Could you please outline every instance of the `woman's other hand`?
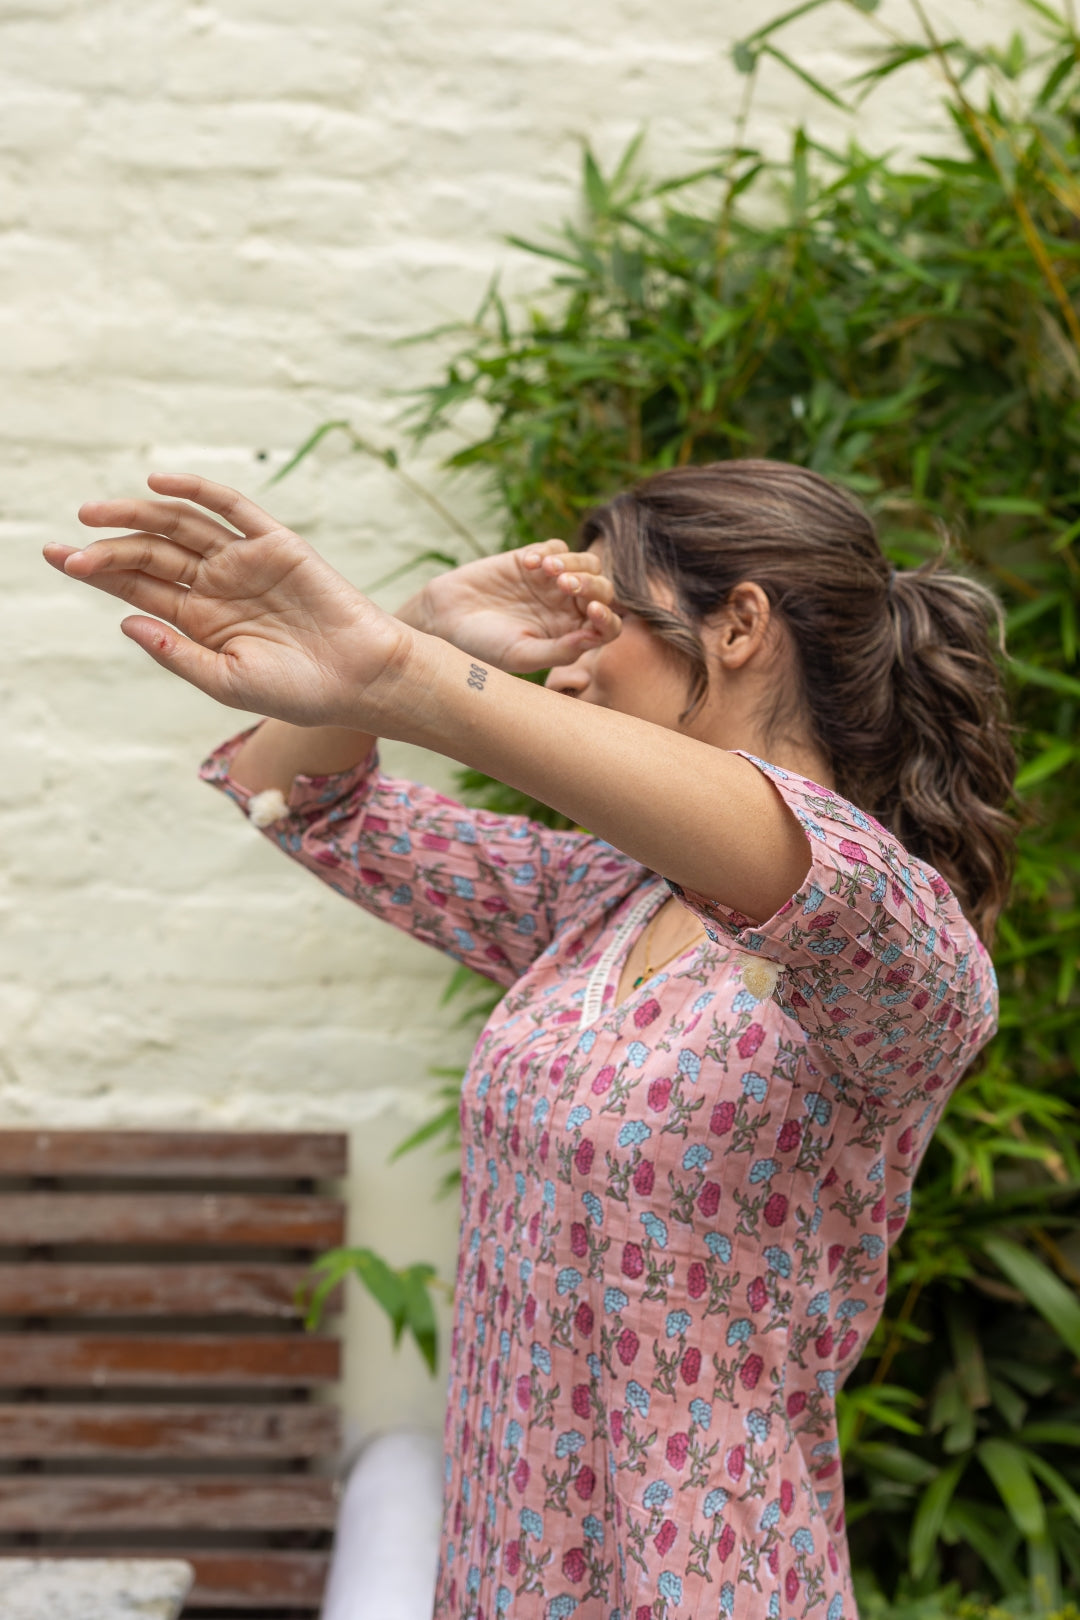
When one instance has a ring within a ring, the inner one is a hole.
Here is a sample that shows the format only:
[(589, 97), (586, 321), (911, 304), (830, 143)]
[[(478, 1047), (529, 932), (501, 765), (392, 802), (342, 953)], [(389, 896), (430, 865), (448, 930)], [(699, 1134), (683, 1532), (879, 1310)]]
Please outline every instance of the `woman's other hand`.
[(357, 724), (358, 711), (369, 710), (374, 729), (380, 713), (380, 694), (395, 686), (408, 660), (410, 631), (368, 600), (299, 537), (238, 492), (194, 475), (154, 474), (147, 482), (164, 500), (93, 501), (80, 508), (80, 521), (94, 528), (126, 528), (137, 532), (97, 541), (83, 549), (53, 543), (45, 548), (46, 559), (58, 570), (116, 596), (139, 611), (122, 622), (122, 630), (157, 661), (225, 705), (278, 717), (297, 725)]
[(473, 657), (511, 673), (529, 673), (575, 662), (582, 652), (615, 639), (622, 623), (612, 606), (613, 590), (594, 553), (571, 554), (563, 541), (551, 540), (466, 564), (437, 577), (400, 610), (402, 621), (452, 644)]

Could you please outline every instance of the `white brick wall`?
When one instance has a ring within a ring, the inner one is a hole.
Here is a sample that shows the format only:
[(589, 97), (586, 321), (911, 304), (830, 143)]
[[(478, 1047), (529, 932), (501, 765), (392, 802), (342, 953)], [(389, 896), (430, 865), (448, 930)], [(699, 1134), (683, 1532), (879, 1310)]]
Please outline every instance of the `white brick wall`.
[[(550, 0), (543, 8), (509, 0), (272, 0), (9, 0), (0, 11), (0, 537), (5, 561), (0, 626), (3, 768), (0, 772), (0, 1119), (4, 1124), (346, 1126), (354, 1131), (354, 1234), (400, 1260), (431, 1257), (450, 1275), (456, 1226), (453, 1204), (429, 1205), (430, 1157), (387, 1169), (386, 1153), (424, 1106), (430, 1064), (461, 1058), (465, 1043), (437, 1003), (446, 972), (436, 955), (379, 927), (288, 866), (192, 775), (201, 753), (241, 721), (158, 671), (116, 633), (117, 605), (55, 578), (38, 559), (46, 538), (74, 539), (74, 508), (86, 497), (137, 491), (151, 468), (198, 469), (254, 492), (320, 420), (341, 416), (386, 439), (398, 390), (430, 377), (437, 357), (392, 340), (472, 310), (495, 266), (520, 288), (536, 276), (500, 239), (552, 226), (573, 204), (582, 136), (609, 160), (643, 123), (658, 170), (695, 162), (727, 137), (742, 84), (729, 65), (729, 45), (771, 9), (691, 0)], [(386, 472), (330, 443), (267, 501), (361, 583), (446, 533)], [(400, 1418), (437, 1419), (442, 1397), (410, 1349), (393, 1358), (380, 1317), (353, 1306), (349, 1408), (361, 1429)], [(858, 130), (864, 140), (910, 146), (933, 115), (934, 83), (909, 75), (871, 105)], [(808, 21), (789, 42), (821, 76), (854, 66), (870, 28), (840, 6)], [(808, 102), (789, 77), (764, 74), (754, 130), (777, 147)], [(1004, 38), (1018, 3), (937, 0), (949, 24)], [(390, 749), (400, 767), (445, 782), (443, 762)], [(476, 497), (457, 487), (442, 493), (479, 524)], [(881, 16), (906, 27), (905, 0), (887, 0)], [(815, 126), (838, 135), (843, 121), (816, 109)]]

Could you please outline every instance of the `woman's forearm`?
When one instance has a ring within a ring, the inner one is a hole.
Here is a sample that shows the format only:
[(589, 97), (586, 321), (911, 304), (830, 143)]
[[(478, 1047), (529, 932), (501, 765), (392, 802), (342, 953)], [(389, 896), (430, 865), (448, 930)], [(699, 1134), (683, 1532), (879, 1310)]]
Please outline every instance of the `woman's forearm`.
[[(808, 841), (797, 821), (760, 771), (737, 755), (630, 715), (563, 696), (485, 665), (432, 636), (417, 635), (406, 672), (382, 716), (386, 735), (425, 746), (501, 780), (558, 810), (664, 877), (761, 921), (773, 914), (800, 886), (811, 863)], [(358, 724), (365, 710), (365, 695), (357, 694)]]
[(229, 774), (239, 785), (253, 793), (277, 788), (286, 797), (296, 776), (325, 776), (348, 770), (363, 762), (372, 751), (377, 739), (369, 734), (338, 727), (302, 727), (275, 720), (266, 720), (244, 742), (233, 759)]

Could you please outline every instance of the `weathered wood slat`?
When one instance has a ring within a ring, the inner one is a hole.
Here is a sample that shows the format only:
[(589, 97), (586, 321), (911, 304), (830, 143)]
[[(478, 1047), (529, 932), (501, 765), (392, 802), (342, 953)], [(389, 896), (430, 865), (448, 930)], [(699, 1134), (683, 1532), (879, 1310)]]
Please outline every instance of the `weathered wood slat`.
[(329, 1529), (334, 1525), (337, 1490), (333, 1480), (309, 1476), (253, 1476), (246, 1478), (175, 1476), (102, 1477), (21, 1475), (0, 1478), (0, 1531), (8, 1533), (32, 1531), (81, 1531), (196, 1530), (204, 1531)]
[(314, 1196), (200, 1193), (110, 1193), (36, 1192), (0, 1194), (0, 1243), (6, 1246), (103, 1243), (308, 1248), (321, 1249), (342, 1243), (344, 1235), (344, 1209), (338, 1201)]
[[(79, 1546), (78, 1557), (182, 1557), (194, 1566), (195, 1581), (185, 1613), (192, 1608), (206, 1608), (269, 1611), (299, 1607), (316, 1608), (322, 1599), (329, 1565), (329, 1553), (270, 1549), (247, 1552), (214, 1550), (138, 1547), (112, 1544), (107, 1548)], [(47, 1539), (44, 1546), (34, 1549), (50, 1557)]]
[(282, 1335), (132, 1334), (22, 1334), (0, 1334), (0, 1387), (155, 1387), (183, 1385), (304, 1385), (336, 1380), (340, 1375), (340, 1342), (310, 1334)]
[(192, 1606), (242, 1609), (258, 1607), (264, 1611), (302, 1606), (316, 1607), (321, 1602), (329, 1566), (329, 1554), (282, 1551), (251, 1553), (204, 1553), (196, 1550), (185, 1554), (195, 1569), (195, 1582), (189, 1601)]
[(0, 1175), (143, 1176), (149, 1174), (178, 1177), (336, 1179), (346, 1174), (348, 1138), (342, 1133), (284, 1133), (149, 1131), (36, 1131), (0, 1130)]
[(0, 1316), (200, 1316), (233, 1315), (286, 1320), (299, 1316), (295, 1295), (310, 1276), (305, 1264), (216, 1261), (193, 1263), (154, 1262), (141, 1263), (75, 1262), (0, 1264)]
[(85, 1404), (68, 1402), (0, 1404), (0, 1459), (212, 1458), (237, 1461), (335, 1456), (341, 1446), (341, 1413), (332, 1406), (305, 1405)]

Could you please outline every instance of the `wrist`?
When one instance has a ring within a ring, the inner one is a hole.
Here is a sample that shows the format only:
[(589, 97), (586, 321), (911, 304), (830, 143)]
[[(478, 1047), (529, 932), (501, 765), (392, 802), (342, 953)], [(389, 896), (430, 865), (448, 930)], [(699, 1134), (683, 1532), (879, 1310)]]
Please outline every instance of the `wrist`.
[(430, 598), (429, 587), (425, 586), (411, 597), (396, 611), (394, 617), (403, 625), (427, 635), (438, 635)]

